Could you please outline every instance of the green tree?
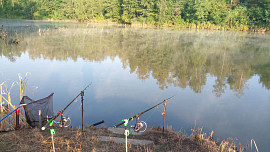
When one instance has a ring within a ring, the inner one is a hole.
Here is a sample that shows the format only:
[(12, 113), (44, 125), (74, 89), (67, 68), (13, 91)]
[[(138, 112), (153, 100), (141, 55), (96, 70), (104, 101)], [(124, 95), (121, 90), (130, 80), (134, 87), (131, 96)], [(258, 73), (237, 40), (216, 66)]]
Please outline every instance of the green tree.
[(181, 11), (184, 6), (184, 1), (182, 0), (160, 0), (156, 2), (157, 18), (157, 24), (160, 25), (178, 25), (182, 23), (183, 21), (181, 17)]
[(66, 19), (76, 19), (75, 14), (75, 1), (73, 0), (63, 0), (62, 4), (61, 11), (63, 11), (63, 17)]
[(181, 13), (181, 15), (185, 22), (190, 23), (195, 23), (198, 19), (197, 14), (196, 16), (196, 11), (197, 11), (195, 7), (195, 1), (193, 0), (186, 0), (184, 4), (184, 7)]
[(237, 6), (233, 9), (228, 11), (224, 19), (223, 24), (223, 25), (228, 27), (229, 28), (234, 29), (234, 28), (243, 30), (247, 30), (248, 18), (249, 18), (247, 14), (248, 14), (247, 10), (248, 9), (244, 6), (238, 5), (240, 6)]
[[(269, 29), (270, 23), (270, 2), (266, 2), (264, 3), (260, 3), (254, 6), (254, 4), (248, 6), (250, 7), (248, 11), (249, 19), (249, 25), (252, 27), (256, 27), (261, 28), (265, 27)], [(259, 5), (262, 7), (257, 7), (255, 6)]]
[(120, 21), (121, 17), (121, 7), (119, 1), (120, 0), (105, 0), (104, 5), (104, 14), (106, 19), (111, 19), (113, 21)]
[(138, 18), (140, 22), (141, 22), (145, 23), (144, 22), (152, 24), (155, 24), (156, 20), (155, 4), (155, 0), (140, 0), (142, 1), (138, 1), (138, 9), (136, 11), (136, 18)]
[(131, 24), (131, 20), (137, 17), (136, 11), (138, 8), (138, 4), (137, 0), (123, 0), (121, 4), (122, 14), (121, 19), (123, 23), (126, 23)]
[[(38, 11), (37, 3), (36, 2), (24, 0), (24, 15), (25, 15), (24, 17), (28, 19), (34, 19), (34, 14), (37, 10)], [(40, 18), (42, 18), (40, 15), (39, 13)]]

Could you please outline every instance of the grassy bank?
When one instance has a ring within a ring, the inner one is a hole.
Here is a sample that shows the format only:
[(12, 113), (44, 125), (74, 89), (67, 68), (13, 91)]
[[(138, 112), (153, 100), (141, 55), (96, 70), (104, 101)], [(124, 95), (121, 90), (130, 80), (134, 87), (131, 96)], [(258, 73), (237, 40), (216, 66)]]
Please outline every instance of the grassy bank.
[[(182, 135), (178, 132), (173, 131), (172, 129), (168, 129), (163, 133), (161, 128), (154, 127), (140, 135), (131, 135), (127, 137), (130, 139), (145, 139), (153, 141), (155, 143), (147, 146), (141, 146), (128, 144), (129, 151), (150, 151), (178, 151), (189, 152), (193, 151), (208, 152), (210, 151), (213, 152), (220, 151), (218, 152), (232, 151), (236, 151), (232, 149), (236, 149), (233, 144), (228, 141), (222, 142), (222, 144), (217, 144), (216, 141), (212, 141), (212, 134), (208, 137), (204, 134), (197, 133), (194, 131), (190, 136), (186, 136)], [(98, 136), (120, 137), (124, 138), (124, 135), (113, 134), (112, 132), (108, 131), (106, 127), (100, 128), (93, 127), (87, 126), (82, 133), (80, 129), (66, 128), (56, 128), (56, 133), (54, 136), (55, 151), (125, 151), (125, 144), (120, 144), (116, 143), (112, 140), (108, 142), (100, 141)], [(37, 129), (22, 129), (17, 131), (3, 132), (0, 133), (0, 151), (52, 151), (52, 142), (50, 132), (49, 130), (44, 131), (40, 131)]]

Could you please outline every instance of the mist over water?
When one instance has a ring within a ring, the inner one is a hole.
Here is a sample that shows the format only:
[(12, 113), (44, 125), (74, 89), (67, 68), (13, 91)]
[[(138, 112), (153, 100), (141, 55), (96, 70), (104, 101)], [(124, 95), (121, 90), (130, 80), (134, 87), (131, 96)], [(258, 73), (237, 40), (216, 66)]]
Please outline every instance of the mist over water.
[[(269, 151), (270, 131), (270, 39), (270, 34), (260, 34), (236, 32), (176, 30), (123, 28), (115, 25), (83, 24), (76, 23), (15, 20), (0, 20), (4, 27), (1, 32), (6, 32), (8, 36), (0, 40), (0, 82), (4, 81), (8, 84), (18, 80), (18, 72), (23, 76), (29, 71), (26, 95), (33, 99), (39, 99), (45, 97), (54, 91), (54, 109), (55, 113), (64, 108), (88, 83), (93, 83), (85, 92), (84, 113), (84, 124), (91, 124), (105, 119), (105, 126), (110, 127), (132, 116), (149, 108), (171, 96), (177, 95), (168, 101), (166, 115), (166, 125), (171, 126), (177, 131), (182, 131), (189, 134), (196, 121), (196, 127), (203, 127), (203, 131), (210, 133), (213, 129), (215, 138), (224, 139), (228, 137), (237, 137), (243, 145), (250, 144), (250, 139), (255, 139), (260, 151)], [(162, 126), (163, 118), (163, 107), (162, 105), (140, 116), (140, 119), (147, 122), (148, 126)], [(78, 101), (74, 103), (64, 113), (71, 118), (72, 125), (78, 128), (81, 124), (80, 97)], [(11, 100), (15, 104), (19, 104), (19, 86), (14, 86)], [(12, 43), (16, 39), (20, 40), (19, 44)]]

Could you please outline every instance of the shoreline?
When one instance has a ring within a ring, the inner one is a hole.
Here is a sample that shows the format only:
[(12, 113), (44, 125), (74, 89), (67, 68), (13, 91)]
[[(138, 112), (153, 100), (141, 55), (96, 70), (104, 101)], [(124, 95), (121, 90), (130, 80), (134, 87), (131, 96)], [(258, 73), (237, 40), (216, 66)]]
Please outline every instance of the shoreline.
[[(95, 23), (99, 24), (116, 25), (124, 27), (140, 28), (149, 29), (167, 29), (174, 30), (187, 29), (192, 30), (190, 29), (199, 30), (220, 31), (236, 31), (243, 32), (262, 33), (266, 33), (270, 31), (265, 28), (264, 28), (256, 29), (258, 28), (252, 29), (240, 29), (242, 30), (232, 28), (222, 27), (211, 24), (210, 24), (207, 26), (202, 26), (194, 24), (185, 24), (176, 26), (171, 25), (167, 25), (159, 26), (151, 24), (147, 24), (138, 22), (131, 23), (129, 24), (125, 23), (121, 23), (115, 22), (108, 20), (100, 20), (102, 21), (97, 20), (81, 21), (77, 20), (53, 19), (41, 19), (41, 21), (43, 20), (52, 21), (60, 21), (78, 23)], [(36, 20), (36, 19), (32, 19), (32, 20)], [(38, 18), (37, 21), (40, 20)]]
[(97, 20), (81, 21), (77, 20), (57, 19), (33, 19), (15, 18), (0, 18), (1, 19), (17, 19), (33, 21), (44, 21), (57, 22), (76, 23), (81, 23), (90, 24), (92, 23), (97, 24), (110, 25), (114, 25), (122, 27), (140, 28), (147, 29), (161, 29), (176, 30), (180, 30), (182, 29), (187, 30), (185, 29), (192, 30), (197, 30), (216, 31), (236, 31), (240, 32), (257, 33), (263, 33), (261, 34), (270, 33), (268, 32), (270, 31), (265, 28), (257, 28), (251, 29), (247, 28), (241, 29), (237, 29), (225, 27), (217, 26), (213, 24), (209, 24), (208, 26), (204, 26), (193, 24), (185, 24), (176, 26), (172, 25), (165, 25), (161, 26), (136, 22), (128, 24), (126, 23), (122, 23), (114, 22), (110, 20)]
[[(205, 133), (199, 132), (202, 130), (195, 131), (189, 136), (184, 135), (179, 132), (174, 131), (170, 128), (165, 129), (164, 134), (161, 127), (152, 127), (140, 135), (129, 135), (128, 139), (136, 140), (144, 142), (145, 140), (152, 141), (152, 144), (145, 144), (139, 145), (128, 143), (128, 147), (129, 151), (181, 151), (185, 152), (196, 151), (208, 152), (210, 151), (214, 152), (219, 151), (229, 151), (244, 150), (240, 147), (235, 146), (234, 141), (230, 139), (219, 143), (219, 141), (213, 141), (213, 132), (208, 137)], [(54, 142), (55, 150), (58, 151), (125, 151), (125, 143), (119, 143), (114, 139), (124, 139), (124, 135), (113, 133), (105, 127), (98, 128), (91, 126), (86, 126), (83, 132), (78, 128), (55, 128)], [(36, 128), (31, 129), (29, 128), (24, 128), (20, 130), (7, 132), (0, 132), (0, 148), (4, 151), (45, 151), (52, 150), (52, 140), (49, 129), (42, 131)], [(106, 141), (104, 141), (99, 138), (104, 136), (110, 139)]]

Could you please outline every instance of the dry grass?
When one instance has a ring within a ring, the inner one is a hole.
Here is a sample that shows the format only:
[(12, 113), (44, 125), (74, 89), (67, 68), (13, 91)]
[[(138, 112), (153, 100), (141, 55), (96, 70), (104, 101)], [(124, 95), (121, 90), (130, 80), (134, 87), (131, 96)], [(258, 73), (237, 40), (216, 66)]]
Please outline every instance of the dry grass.
[[(11, 89), (19, 83), (15, 81), (9, 87), (6, 83), (6, 81), (5, 81), (0, 84), (0, 117), (2, 118), (8, 114), (13, 110), (16, 109), (16, 106), (11, 103)], [(0, 123), (0, 131), (4, 131), (13, 130), (16, 128), (16, 115), (14, 111), (12, 114), (2, 121)], [(27, 79), (26, 78), (28, 73), (26, 73), (25, 77), (23, 80), (19, 73), (20, 85), (20, 100), (22, 97), (22, 95), (24, 95), (26, 83)], [(23, 113), (22, 107), (21, 110), (21, 114), (19, 118), (19, 119), (21, 126), (27, 126), (27, 124)]]
[[(162, 128), (154, 127), (139, 136), (134, 136), (130, 135), (128, 138), (148, 139), (154, 141), (154, 144), (146, 146), (140, 146), (128, 144), (129, 151), (140, 152), (138, 151), (149, 152), (169, 151), (188, 152), (222, 152), (229, 151), (233, 152), (237, 150), (232, 142), (232, 139), (224, 141), (219, 145), (214, 141), (212, 141), (213, 133), (208, 137), (204, 134), (200, 128), (196, 132), (195, 129), (190, 137), (186, 137), (177, 132), (176, 132), (171, 129), (166, 129), (164, 133), (162, 132)], [(91, 127), (87, 126), (82, 133), (80, 129), (66, 128), (55, 128), (56, 133), (54, 136), (55, 151), (90, 151), (94, 152), (117, 151), (125, 151), (125, 144), (117, 144), (112, 140), (108, 142), (104, 142), (99, 140), (98, 136), (120, 136), (124, 138), (124, 136), (114, 134), (109, 131), (105, 127), (101, 128)], [(52, 151), (52, 146), (51, 135), (49, 129), (42, 131), (38, 129), (22, 129), (22, 130), (7, 132), (0, 132), (0, 151)], [(241, 147), (238, 151), (244, 150)]]
[(188, 138), (184, 136), (183, 136), (179, 133), (174, 131), (171, 129), (167, 129), (163, 134), (162, 129), (163, 128), (156, 127), (154, 127), (152, 128), (143, 135), (146, 136), (147, 139), (152, 140), (153, 140), (155, 144), (153, 146), (154, 151), (177, 151), (190, 152), (190, 151), (194, 152), (198, 151), (203, 152), (207, 152), (212, 151), (212, 150), (208, 148), (201, 145), (200, 142), (197, 141), (192, 139), (193, 138)]
[(234, 138), (234, 139), (230, 137), (220, 143), (218, 138), (217, 141), (213, 141), (213, 132), (214, 134), (213, 130), (208, 137), (207, 134), (202, 131), (202, 128), (198, 128), (197, 130), (193, 129), (191, 129), (192, 133), (190, 136), (190, 140), (191, 139), (197, 143), (198, 143), (202, 146), (212, 151), (223, 152), (242, 152), (247, 150), (248, 145), (244, 147), (243, 148), (240, 142), (238, 146), (237, 147), (237, 143), (236, 145), (238, 139), (236, 138)]

